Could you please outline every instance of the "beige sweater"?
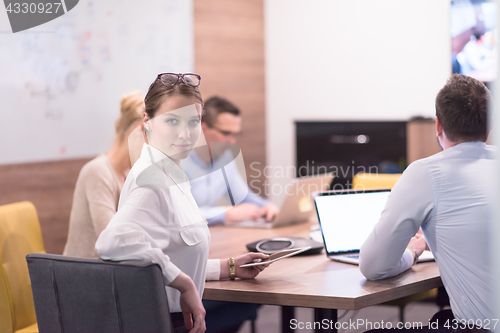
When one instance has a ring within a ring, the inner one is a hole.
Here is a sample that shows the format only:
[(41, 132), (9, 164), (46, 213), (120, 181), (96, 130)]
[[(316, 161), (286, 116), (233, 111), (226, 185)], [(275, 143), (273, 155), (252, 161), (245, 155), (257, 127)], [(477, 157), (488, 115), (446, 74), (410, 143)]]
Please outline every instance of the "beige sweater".
[(95, 242), (102, 231), (107, 225), (117, 210), (118, 203), (121, 189), (121, 185), (108, 158), (104, 155), (100, 155), (83, 166), (78, 178), (75, 189), (70, 217), (69, 229), (67, 242), (63, 253), (64, 255), (80, 257), (96, 257), (98, 256), (95, 250)]

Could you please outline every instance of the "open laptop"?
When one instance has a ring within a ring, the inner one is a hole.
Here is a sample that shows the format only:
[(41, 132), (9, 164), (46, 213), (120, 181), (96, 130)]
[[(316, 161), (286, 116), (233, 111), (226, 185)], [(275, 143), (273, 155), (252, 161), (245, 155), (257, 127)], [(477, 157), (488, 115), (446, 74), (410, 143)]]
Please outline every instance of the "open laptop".
[(280, 211), (271, 222), (266, 221), (265, 217), (255, 220), (248, 220), (237, 222), (228, 223), (224, 226), (233, 227), (258, 228), (273, 228), (306, 222), (314, 212), (314, 205), (311, 197), (313, 192), (324, 191), (328, 189), (333, 178), (333, 174), (324, 174), (316, 176), (297, 178), (284, 187), (284, 191), (287, 195), (280, 209)]
[[(326, 253), (331, 260), (359, 265), (359, 252), (362, 245), (372, 231), (375, 225), (379, 220), (382, 212), (385, 207), (390, 190), (369, 190), (359, 191), (353, 190), (331, 191), (316, 193), (313, 196), (317, 212)], [(425, 251), (419, 258), (419, 262), (433, 260), (431, 251)]]

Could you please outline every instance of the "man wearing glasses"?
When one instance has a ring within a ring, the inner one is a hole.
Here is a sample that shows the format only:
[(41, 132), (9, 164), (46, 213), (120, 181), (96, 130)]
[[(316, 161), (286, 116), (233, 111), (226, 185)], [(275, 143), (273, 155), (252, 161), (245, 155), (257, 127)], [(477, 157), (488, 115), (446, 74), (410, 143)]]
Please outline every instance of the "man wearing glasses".
[[(221, 224), (254, 219), (265, 216), (269, 221), (280, 211), (274, 204), (252, 192), (238, 170), (231, 150), (236, 147), (237, 138), (241, 135), (242, 120), (239, 109), (227, 100), (220, 97), (210, 97), (204, 104), (205, 113), (202, 117), (202, 128), (208, 148), (193, 149), (188, 157), (181, 162), (182, 168), (190, 180), (191, 190), (202, 214), (206, 219), (209, 225)], [(204, 300), (203, 303), (207, 312), (206, 318), (207, 332), (236, 332), (245, 320), (254, 320), (257, 316), (257, 310), (261, 305), (234, 302), (208, 301)], [(225, 206), (220, 204), (224, 199), (229, 203)]]
[[(279, 210), (274, 204), (252, 192), (236, 167), (235, 163), (225, 163), (232, 161), (234, 158), (230, 150), (231, 145), (235, 145), (238, 138), (241, 134), (242, 121), (240, 110), (226, 99), (215, 96), (206, 100), (204, 105), (205, 113), (202, 118), (202, 129), (209, 149), (196, 149), (192, 151), (188, 158), (182, 161), (182, 166), (190, 181), (192, 193), (201, 211), (209, 225), (234, 222), (265, 217), (268, 221), (272, 220)], [(229, 202), (232, 206), (221, 206), (220, 202), (223, 197), (227, 197), (229, 192)], [(232, 196), (237, 197), (239, 192), (247, 195), (241, 200), (233, 200)], [(213, 172), (223, 167), (223, 175), (219, 172)], [(202, 173), (205, 177), (196, 177)]]

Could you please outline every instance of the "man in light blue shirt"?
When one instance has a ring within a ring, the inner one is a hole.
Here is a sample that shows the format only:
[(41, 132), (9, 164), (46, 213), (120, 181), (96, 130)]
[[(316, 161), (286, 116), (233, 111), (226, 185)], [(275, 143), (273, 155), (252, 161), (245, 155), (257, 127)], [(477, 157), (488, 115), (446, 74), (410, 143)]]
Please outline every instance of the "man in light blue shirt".
[[(192, 193), (202, 213), (209, 225), (220, 224), (259, 218), (265, 216), (269, 222), (280, 210), (267, 200), (252, 192), (245, 180), (241, 175), (237, 165), (238, 160), (237, 156), (239, 151), (234, 152), (237, 139), (241, 132), (241, 117), (239, 109), (224, 98), (216, 97), (211, 97), (204, 103), (205, 113), (202, 119), (202, 127), (208, 149), (195, 149), (181, 164), (190, 181)], [(220, 204), (223, 199), (228, 203), (224, 206)]]
[[(258, 218), (264, 216), (269, 221), (278, 213), (279, 209), (267, 200), (252, 192), (238, 168), (238, 162), (242, 162), (241, 152), (236, 144), (237, 138), (241, 132), (241, 116), (238, 108), (224, 98), (212, 97), (205, 101), (204, 107), (205, 111), (201, 123), (206, 145), (192, 150), (188, 158), (181, 161), (182, 167), (189, 179), (192, 194), (209, 225), (228, 223)], [(207, 312), (206, 317), (207, 333), (216, 333), (236, 332), (245, 320), (254, 320), (257, 316), (257, 310), (260, 305), (234, 302), (208, 301), (204, 300), (203, 303)], [(227, 205), (221, 205), (220, 201), (225, 201)]]
[[(490, 251), (492, 218), (491, 213), (494, 204), (495, 171), (496, 148), (485, 144), (488, 135), (487, 124), (487, 110), (490, 94), (484, 84), (470, 77), (457, 74), (452, 76), (438, 94), (436, 100), (436, 134), (443, 151), (432, 156), (414, 162), (405, 171), (392, 190), (380, 219), (374, 229), (361, 248), (360, 255), (360, 270), (369, 279), (381, 279), (394, 276), (411, 268), (428, 244), (437, 262), (443, 284), (450, 298), (452, 316), (448, 323), (452, 326), (454, 322), (462, 320), (484, 325), (492, 320), (491, 298), (494, 282), (491, 269), (492, 256)], [(445, 324), (446, 320), (440, 320), (439, 325)], [(423, 234), (416, 234), (421, 227)]]

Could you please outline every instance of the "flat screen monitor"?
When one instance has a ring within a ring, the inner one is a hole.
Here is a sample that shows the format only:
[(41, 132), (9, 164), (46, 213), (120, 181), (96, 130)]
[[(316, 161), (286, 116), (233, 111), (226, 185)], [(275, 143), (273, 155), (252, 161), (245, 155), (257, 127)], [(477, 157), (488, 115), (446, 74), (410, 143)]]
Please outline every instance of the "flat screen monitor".
[(450, 24), (450, 30), (452, 45), (452, 72), (470, 76), (484, 82), (490, 82), (496, 79), (497, 63), (497, 4), (492, 1), (471, 1), (461, 0), (461, 1), (451, 1)]
[[(353, 176), (358, 172), (377, 173), (400, 173), (407, 167), (406, 130), (406, 121), (341, 121), (313, 122), (297, 121), (295, 125), (296, 131), (296, 177), (311, 176), (326, 173), (333, 173), (335, 177), (331, 189), (348, 189)], [(332, 188), (337, 185), (341, 187)]]

